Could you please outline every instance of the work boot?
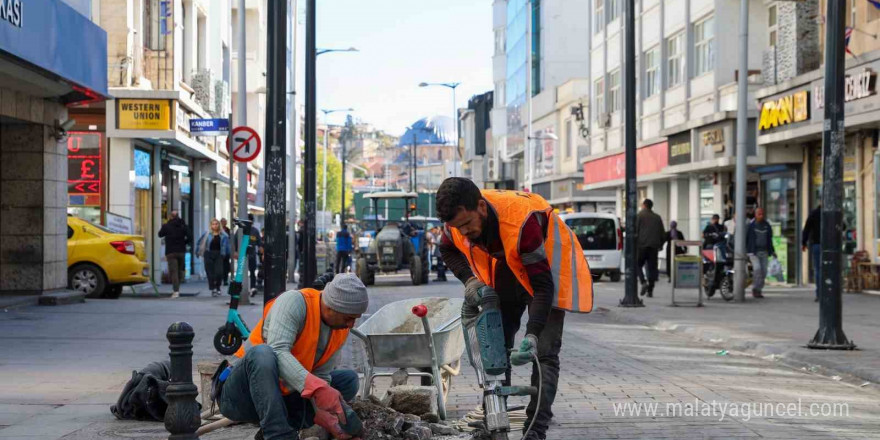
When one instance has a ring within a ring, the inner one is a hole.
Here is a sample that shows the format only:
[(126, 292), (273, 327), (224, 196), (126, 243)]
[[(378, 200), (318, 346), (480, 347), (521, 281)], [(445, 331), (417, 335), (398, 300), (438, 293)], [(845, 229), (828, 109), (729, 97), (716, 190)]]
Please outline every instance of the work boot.
[(764, 297), (762, 294), (760, 289), (752, 289), (752, 296), (759, 299)]

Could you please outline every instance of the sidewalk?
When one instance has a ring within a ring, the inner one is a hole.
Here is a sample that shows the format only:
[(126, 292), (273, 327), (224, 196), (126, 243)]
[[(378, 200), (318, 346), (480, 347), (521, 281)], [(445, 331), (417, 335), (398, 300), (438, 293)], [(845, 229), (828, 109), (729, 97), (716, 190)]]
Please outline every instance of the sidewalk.
[[(874, 295), (843, 293), (843, 329), (849, 340), (857, 345), (856, 351), (816, 350), (805, 348), (819, 327), (819, 305), (814, 300), (814, 290), (806, 288), (769, 288), (764, 291), (764, 299), (758, 300), (748, 296), (746, 303), (726, 302), (717, 295), (705, 302), (703, 307), (683, 306), (671, 307), (671, 286), (664, 277), (657, 285), (653, 298), (642, 297), (646, 306), (642, 308), (619, 308), (619, 302), (623, 297), (624, 282), (612, 283), (596, 282), (594, 313), (603, 313), (620, 322), (639, 324), (657, 329), (686, 335), (698, 340), (711, 343), (721, 349), (734, 350), (770, 359), (786, 361), (816, 372), (841, 377), (859, 385), (865, 381), (880, 383), (880, 342), (878, 326), (880, 311), (880, 297)], [(696, 299), (695, 293), (676, 292), (677, 301)]]

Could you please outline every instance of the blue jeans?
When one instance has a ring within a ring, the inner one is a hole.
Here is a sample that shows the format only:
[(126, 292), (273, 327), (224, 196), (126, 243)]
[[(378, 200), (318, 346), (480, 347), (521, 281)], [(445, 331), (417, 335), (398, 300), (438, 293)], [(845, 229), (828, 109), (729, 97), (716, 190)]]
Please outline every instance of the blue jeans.
[(820, 295), (821, 265), (822, 265), (821, 250), (821, 244), (814, 243), (810, 245), (810, 258), (811, 258), (814, 270), (814, 278), (816, 286), (816, 298), (818, 299)]
[[(282, 395), (279, 385), (279, 371), (276, 357), (272, 349), (266, 345), (259, 345), (248, 350), (244, 358), (236, 365), (223, 386), (220, 398), (220, 409), (222, 414), (229, 419), (240, 422), (260, 423), (265, 440), (294, 438), (298, 430), (313, 425), (314, 411), (311, 404), (296, 392), (286, 396)], [(359, 386), (357, 373), (351, 370), (338, 370), (331, 372), (330, 385), (340, 392), (344, 400), (349, 401), (356, 395)]]

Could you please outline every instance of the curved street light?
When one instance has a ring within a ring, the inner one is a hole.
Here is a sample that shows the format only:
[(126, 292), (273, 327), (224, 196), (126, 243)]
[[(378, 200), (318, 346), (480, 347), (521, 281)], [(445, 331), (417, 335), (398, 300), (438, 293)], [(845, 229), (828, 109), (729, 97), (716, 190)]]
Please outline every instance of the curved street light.
[(346, 49), (336, 49), (328, 48), (320, 49), (316, 49), (316, 55), (320, 55), (332, 52), (358, 52), (360, 51), (356, 48), (354, 47), (350, 47)]

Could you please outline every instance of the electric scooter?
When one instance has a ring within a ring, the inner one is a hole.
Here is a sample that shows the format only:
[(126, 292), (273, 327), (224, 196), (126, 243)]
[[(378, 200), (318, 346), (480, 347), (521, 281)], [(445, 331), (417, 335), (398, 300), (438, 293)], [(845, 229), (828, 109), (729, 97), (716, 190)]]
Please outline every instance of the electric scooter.
[(217, 330), (213, 340), (215, 349), (222, 355), (233, 355), (241, 347), (243, 340), (250, 336), (250, 330), (239, 313), (238, 309), (242, 287), (242, 282), (247, 262), (247, 248), (249, 244), (251, 229), (253, 222), (249, 220), (233, 219), (233, 224), (242, 229), (242, 235), (234, 278), (229, 285), (228, 291), (230, 298), (229, 308), (226, 323)]

